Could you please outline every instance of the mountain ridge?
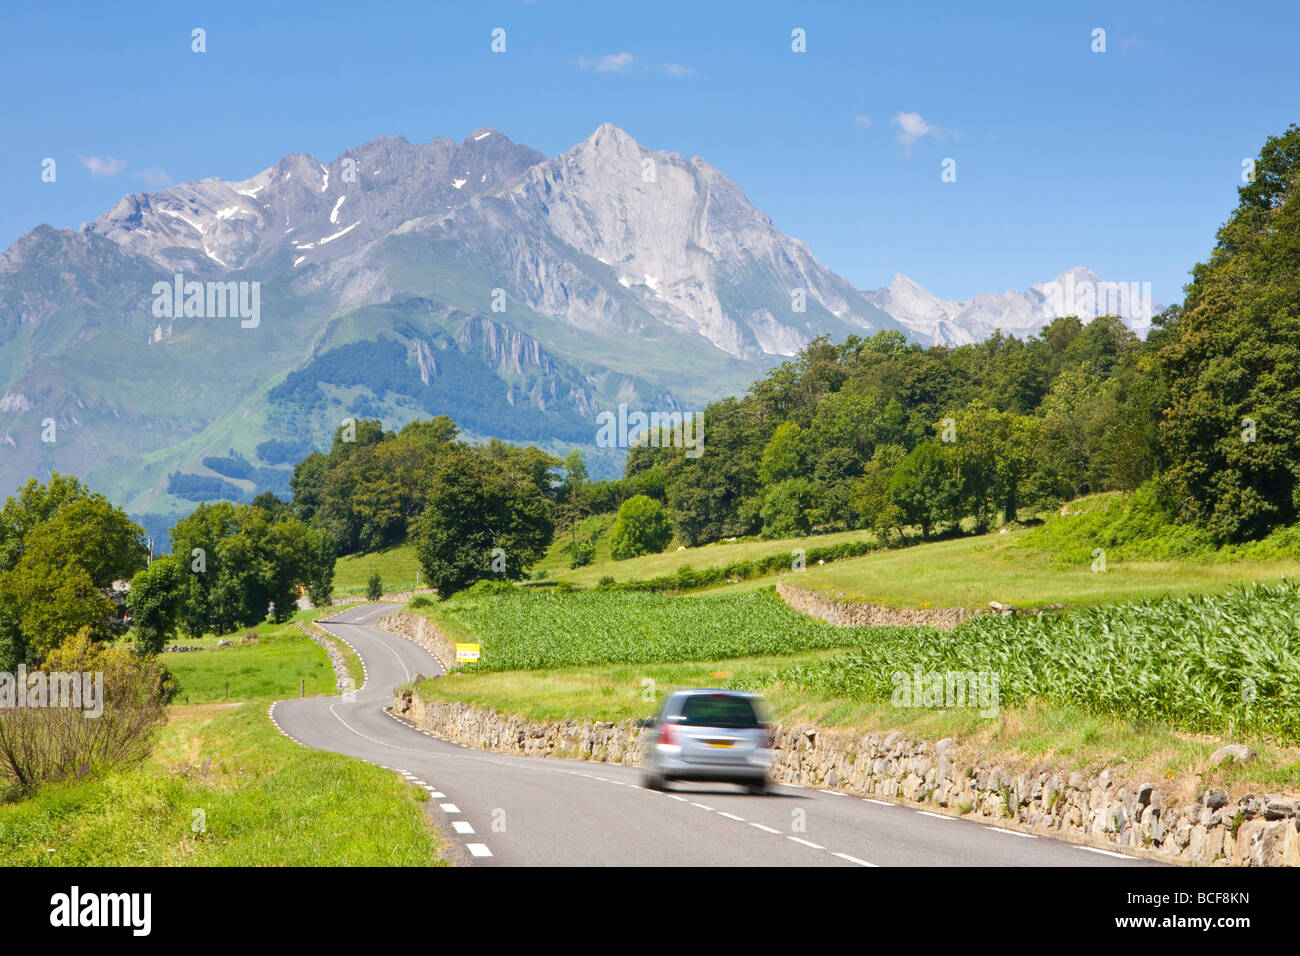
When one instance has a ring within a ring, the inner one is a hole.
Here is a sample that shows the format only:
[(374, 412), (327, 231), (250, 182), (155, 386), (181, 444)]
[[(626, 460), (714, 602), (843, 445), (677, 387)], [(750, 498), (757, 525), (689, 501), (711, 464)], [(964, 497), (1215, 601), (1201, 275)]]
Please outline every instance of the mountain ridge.
[[(683, 410), (737, 392), (819, 334), (837, 339), (893, 328), (922, 343), (962, 334), (950, 304), (934, 299), (924, 317), (860, 289), (819, 263), (808, 244), (783, 234), (734, 182), (702, 158), (649, 149), (611, 122), (553, 158), (482, 126), (458, 142), (440, 137), (419, 145), (398, 136), (378, 136), (327, 161), (293, 152), (244, 180), (201, 179), (124, 197), (77, 232), (40, 225), (0, 255), (0, 438), (14, 451), (0, 462), (0, 481), (12, 485), (54, 469), (76, 472), (139, 511), (175, 511), (186, 500), (172, 493), (172, 475), (217, 478), (203, 462), (233, 452), (247, 457), (253, 475), (282, 464), (286, 448), (321, 447), (344, 416), (363, 414), (397, 427), (411, 418), (448, 413), (473, 437), (530, 441), (557, 451), (577, 445), (591, 456), (593, 475), (618, 472), (622, 452), (594, 447), (595, 412), (616, 404)], [(179, 274), (186, 281), (259, 284), (261, 317), (256, 327), (175, 309), (160, 320), (150, 290)], [(41, 442), (39, 422), (54, 419), (59, 440)]]
[(1034, 285), (1023, 291), (1011, 289), (1001, 294), (981, 293), (967, 300), (941, 300), (909, 277), (897, 272), (890, 284), (866, 293), (866, 297), (909, 329), (916, 338), (928, 338), (931, 343), (957, 346), (981, 340), (996, 331), (1021, 337), (1031, 336), (1058, 316), (1075, 315), (1086, 322), (1106, 313), (1120, 316), (1137, 334), (1145, 336), (1153, 317), (1165, 308), (1150, 299), (1150, 283), (1121, 283), (1104, 280), (1085, 266), (1075, 266), (1064, 270), (1051, 280)]

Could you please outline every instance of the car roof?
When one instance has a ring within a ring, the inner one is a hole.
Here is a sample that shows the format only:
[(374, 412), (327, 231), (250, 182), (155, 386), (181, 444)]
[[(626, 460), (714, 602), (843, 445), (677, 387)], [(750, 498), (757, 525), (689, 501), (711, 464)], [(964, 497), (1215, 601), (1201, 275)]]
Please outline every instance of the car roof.
[(732, 689), (714, 688), (686, 688), (674, 691), (671, 696), (677, 696), (720, 695), (752, 698), (758, 696), (754, 693)]

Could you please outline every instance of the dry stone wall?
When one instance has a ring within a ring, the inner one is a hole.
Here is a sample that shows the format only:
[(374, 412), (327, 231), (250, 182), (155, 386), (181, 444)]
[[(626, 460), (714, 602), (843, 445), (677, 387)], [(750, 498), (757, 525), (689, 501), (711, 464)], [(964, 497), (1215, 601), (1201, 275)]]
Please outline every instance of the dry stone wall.
[[(1015, 772), (986, 761), (965, 762), (950, 738), (933, 743), (912, 740), (899, 733), (878, 732), (857, 736), (827, 731), (814, 725), (775, 728), (776, 760), (772, 778), (781, 783), (838, 789), (860, 795), (893, 799), (1036, 833), (1101, 847), (1117, 848), (1168, 861), (1195, 865), (1300, 866), (1300, 822), (1296, 801), (1280, 794), (1245, 797), (1233, 803), (1223, 791), (1205, 791), (1195, 801), (1178, 803), (1167, 791), (1151, 783), (1134, 785), (1120, 781), (1108, 770), (1093, 776), (1053, 771)], [(424, 699), (408, 687), (397, 690), (393, 712), (442, 737), (485, 750), (530, 756), (556, 756), (635, 764), (641, 759), (640, 730), (631, 722), (564, 721), (542, 723), (473, 708), (463, 703)]]
[[(391, 592), (381, 595), (379, 602), (404, 604), (410, 601), (414, 596), (422, 594), (427, 595), (435, 595), (436, 591), (432, 588), (419, 588), (400, 592)], [(368, 603), (368, 599), (363, 595), (334, 596), (331, 602), (333, 606), (344, 606), (362, 603)]]
[(300, 621), (296, 624), (304, 633), (308, 637), (324, 649), (329, 657), (332, 669), (336, 677), (336, 690), (340, 693), (347, 693), (355, 688), (347, 666), (345, 658), (338, 641), (329, 635), (313, 629), (314, 625), (308, 625)]
[(793, 609), (837, 626), (863, 627), (868, 626), (924, 626), (947, 630), (953, 629), (964, 620), (977, 614), (990, 612), (984, 609), (959, 607), (921, 608), (892, 607), (866, 602), (845, 602), (835, 600), (811, 590), (784, 583), (777, 583), (776, 588), (779, 597)]
[(406, 638), (427, 650), (436, 657), (447, 671), (455, 667), (455, 642), (449, 639), (432, 620), (422, 615), (406, 612), (398, 612), (380, 617), (378, 623), (379, 627)]

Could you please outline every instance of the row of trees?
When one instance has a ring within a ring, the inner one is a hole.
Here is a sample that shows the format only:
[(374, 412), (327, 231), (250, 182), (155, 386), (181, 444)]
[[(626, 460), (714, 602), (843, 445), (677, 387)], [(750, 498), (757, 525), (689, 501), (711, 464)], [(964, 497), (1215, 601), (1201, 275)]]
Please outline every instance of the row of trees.
[(171, 529), (171, 552), (149, 563), (142, 529), (103, 496), (89, 491), (77, 478), (55, 473), (46, 484), (32, 479), (0, 508), (0, 669), (11, 670), (20, 663), (37, 665), (76, 634), (93, 643), (109, 642), (128, 634), (141, 652), (155, 652), (178, 630), (194, 636), (260, 623), (270, 615), (282, 621), (294, 613), (298, 586), (304, 584), (314, 603), (329, 602), (336, 546), (327, 532), (302, 522), (287, 504), (267, 493), (250, 505), (202, 504)]
[(890, 536), (914, 526), (926, 537), (939, 525), (969, 518), (978, 531), (1030, 509), (1090, 491), (1135, 488), (1157, 470), (1156, 420), (1169, 392), (1149, 350), (1118, 318), (1105, 316), (1085, 325), (1076, 318), (1058, 318), (1028, 342), (996, 335), (978, 344), (958, 348), (909, 346), (900, 333), (886, 330), (866, 339), (852, 336), (839, 346), (820, 338), (737, 397), (710, 404), (705, 411), (707, 443), (702, 456), (689, 458), (670, 441), (631, 450), (624, 483), (637, 482), (644, 493), (668, 505), (677, 538), (690, 546), (740, 534), (776, 537), (868, 527)]
[(133, 579), (129, 601), (139, 643), (146, 647), (160, 647), (177, 628), (192, 636), (226, 632), (266, 620), (268, 615), (278, 622), (288, 619), (296, 610), (297, 588), (302, 585), (315, 605), (330, 603), (336, 546), (328, 531), (310, 527), (294, 515), (288, 505), (266, 492), (249, 505), (235, 505), (225, 501), (200, 505), (171, 529), (171, 552), (156, 559)]

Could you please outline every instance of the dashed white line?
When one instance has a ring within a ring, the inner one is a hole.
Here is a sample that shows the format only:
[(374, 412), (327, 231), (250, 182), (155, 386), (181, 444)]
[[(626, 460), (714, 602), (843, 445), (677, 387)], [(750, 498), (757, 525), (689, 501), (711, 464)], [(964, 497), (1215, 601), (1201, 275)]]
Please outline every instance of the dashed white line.
[(714, 812), (714, 808), (695, 802), (691, 801), (689, 804), (696, 807), (710, 812)]
[(896, 804), (871, 798), (862, 798), (867, 802), (881, 806), (891, 807), (896, 806)]
[(443, 803), (439, 805), (441, 810), (447, 813), (460, 813), (459, 809), (457, 805), (453, 803)]
[(462, 834), (472, 834), (475, 832), (471, 824), (465, 821), (453, 821), (452, 825), (456, 832)]
[(780, 831), (762, 824), (754, 822), (750, 822), (749, 825), (768, 833), (773, 834), (780, 834)]
[(1078, 846), (1075, 848), (1089, 852), (1105, 855), (1116, 858), (1132, 861), (1136, 861), (1136, 858), (1124, 854), (1096, 848), (1084, 846)]
[(1037, 839), (1036, 835), (993, 826), (985, 826), (985, 829), (997, 833), (1024, 838)]
[(739, 822), (746, 822), (742, 817), (729, 813), (719, 811), (719, 815), (726, 818)]
[(787, 839), (811, 848), (824, 851), (825, 847), (807, 840), (793, 836), (787, 836)]
[(942, 814), (922, 810), (918, 810), (917, 813), (949, 822), (953, 822), (956, 818)]
[(861, 866), (876, 868), (877, 865), (844, 853), (834, 851), (832, 855)]
[(479, 843), (468, 843), (465, 848), (475, 857), (490, 857), (493, 855), (486, 845)]

